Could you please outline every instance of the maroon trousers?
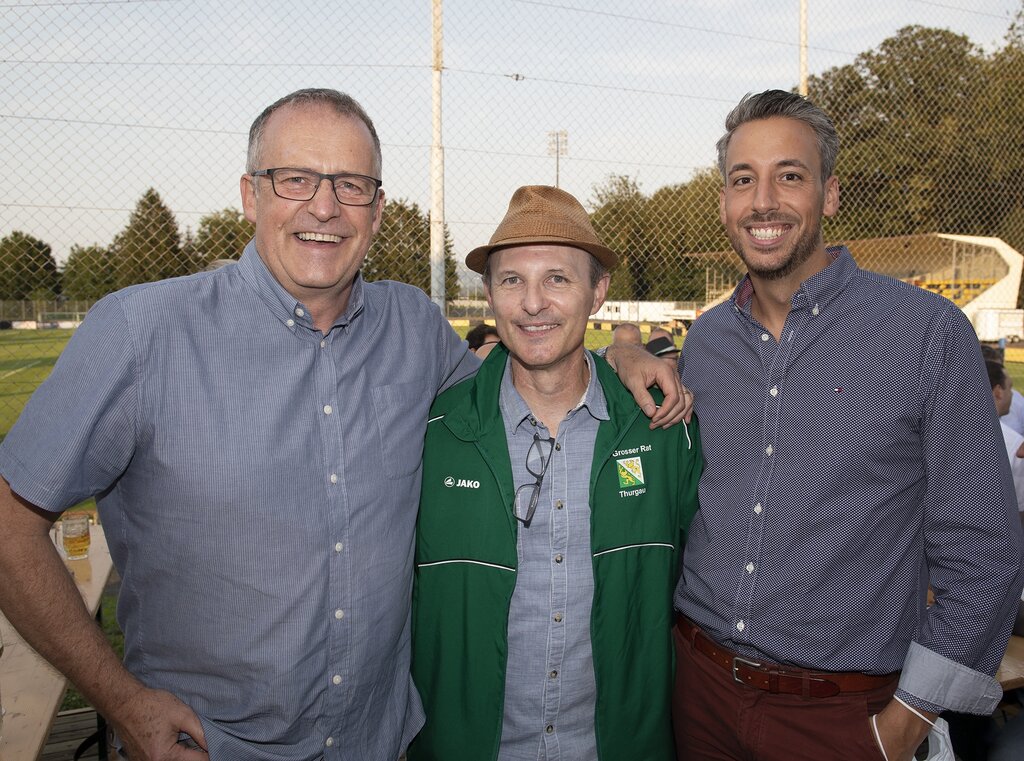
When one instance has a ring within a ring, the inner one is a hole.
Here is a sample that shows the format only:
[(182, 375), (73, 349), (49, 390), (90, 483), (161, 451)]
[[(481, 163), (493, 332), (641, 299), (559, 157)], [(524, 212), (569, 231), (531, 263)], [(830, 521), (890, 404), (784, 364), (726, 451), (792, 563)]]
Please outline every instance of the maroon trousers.
[(871, 728), (870, 716), (877, 713), (889, 703), (899, 682), (896, 678), (880, 687), (862, 692), (841, 693), (829, 698), (804, 697), (800, 695), (774, 694), (736, 682), (729, 671), (716, 664), (684, 638), (678, 624), (673, 629), (677, 660), (673, 705), (673, 719), (678, 761), (884, 761)]

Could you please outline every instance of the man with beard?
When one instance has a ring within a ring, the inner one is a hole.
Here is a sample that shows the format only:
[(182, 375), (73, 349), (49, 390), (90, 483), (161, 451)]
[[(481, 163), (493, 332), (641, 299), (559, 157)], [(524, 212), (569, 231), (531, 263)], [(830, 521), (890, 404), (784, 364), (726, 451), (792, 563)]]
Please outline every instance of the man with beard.
[[(909, 761), (941, 710), (990, 713), (1002, 694), (994, 675), (1006, 645), (1021, 587), (1021, 531), (1009, 469), (978, 343), (969, 322), (952, 303), (932, 293), (858, 268), (846, 248), (824, 246), (819, 220), (839, 210), (839, 183), (833, 172), (839, 141), (829, 116), (796, 94), (771, 91), (745, 97), (729, 115), (717, 152), (725, 186), (720, 194), (720, 218), (749, 272), (728, 301), (708, 311), (691, 327), (683, 351), (683, 380), (694, 392), (706, 462), (676, 595), (678, 670), (674, 711), (679, 759), (880, 759)], [(928, 584), (935, 592), (935, 604), (927, 608)]]

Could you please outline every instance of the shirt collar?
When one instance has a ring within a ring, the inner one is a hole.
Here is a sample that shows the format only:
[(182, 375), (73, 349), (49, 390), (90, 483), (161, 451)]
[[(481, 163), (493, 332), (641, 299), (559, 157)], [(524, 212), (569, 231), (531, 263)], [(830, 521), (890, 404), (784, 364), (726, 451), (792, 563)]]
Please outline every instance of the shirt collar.
[[(534, 418), (527, 404), (512, 382), (511, 356), (507, 359), (500, 389), (499, 405), (507, 435), (515, 435), (522, 430), (532, 432), (538, 422)], [(581, 410), (585, 410), (596, 420), (610, 420), (606, 399), (597, 376), (593, 361), (588, 351), (584, 350), (584, 358), (589, 370), (589, 381), (585, 392), (577, 406), (567, 412), (566, 418), (571, 417)]]
[[(807, 305), (813, 308), (822, 308), (833, 300), (842, 290), (854, 275), (858, 268), (847, 248), (840, 245), (825, 248), (831, 262), (827, 267), (802, 282), (797, 292), (793, 295), (791, 304), (794, 309)], [(748, 273), (733, 292), (732, 300), (738, 308), (749, 314), (751, 299), (753, 295), (753, 285)]]
[[(247, 244), (239, 261), (238, 267), (243, 277), (256, 292), (276, 317), (293, 331), (298, 324), (312, 330), (313, 326), (311, 315), (305, 305), (290, 294), (276, 279), (270, 271), (256, 249), (254, 239)], [(333, 327), (346, 326), (364, 310), (363, 282), (361, 273), (357, 273), (351, 289), (346, 309), (336, 320)]]

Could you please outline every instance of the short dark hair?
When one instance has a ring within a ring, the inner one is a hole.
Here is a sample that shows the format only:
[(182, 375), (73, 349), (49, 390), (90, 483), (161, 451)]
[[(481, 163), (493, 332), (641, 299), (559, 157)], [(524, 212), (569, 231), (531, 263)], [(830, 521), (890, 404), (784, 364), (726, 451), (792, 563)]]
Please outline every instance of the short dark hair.
[(992, 360), (986, 360), (985, 362), (988, 375), (992, 389), (1006, 386), (1007, 377), (1004, 366), (1001, 364)]
[(466, 335), (466, 339), (471, 350), (476, 350), (485, 343), (488, 336), (493, 336), (497, 338), (499, 334), (495, 327), (484, 323), (482, 323), (475, 326), (468, 331)]
[(792, 118), (806, 124), (815, 132), (821, 168), (821, 179), (823, 186), (834, 173), (839, 147), (839, 139), (833, 122), (827, 114), (801, 95), (780, 90), (768, 90), (757, 94), (747, 93), (728, 115), (725, 122), (726, 132), (717, 142), (718, 166), (723, 178), (727, 177), (726, 156), (729, 143), (736, 129), (746, 123), (776, 117)]
[(249, 133), (246, 170), (252, 172), (259, 169), (261, 145), (267, 121), (280, 108), (290, 105), (321, 105), (332, 109), (339, 115), (356, 119), (364, 123), (370, 132), (374, 148), (374, 166), (379, 179), (382, 169), (382, 157), (380, 141), (372, 121), (360, 104), (350, 96), (333, 89), (317, 88), (307, 88), (288, 94), (266, 108), (252, 123)]

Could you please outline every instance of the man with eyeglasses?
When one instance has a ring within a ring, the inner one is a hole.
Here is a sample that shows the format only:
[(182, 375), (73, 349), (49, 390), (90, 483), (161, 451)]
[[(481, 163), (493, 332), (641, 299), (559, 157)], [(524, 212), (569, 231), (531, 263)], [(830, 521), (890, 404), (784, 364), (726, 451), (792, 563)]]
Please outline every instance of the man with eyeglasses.
[[(327, 89), (293, 93), (264, 110), (251, 127), (246, 173), (240, 182), (244, 211), (256, 233), (237, 263), (194, 276), (130, 287), (96, 304), (0, 448), (0, 607), (31, 644), (72, 680), (118, 733), (117, 745), (133, 761), (158, 759), (234, 761), (395, 761), (422, 723), (422, 710), (409, 676), (409, 628), (413, 538), (427, 410), (437, 393), (473, 372), (479, 364), (422, 291), (396, 282), (363, 283), (358, 271), (381, 222), (381, 150), (371, 120), (352, 98)], [(124, 668), (88, 615), (47, 534), (59, 511), (94, 494), (122, 583), (118, 618), (125, 633)], [(670, 404), (651, 423), (670, 423), (682, 410)], [(642, 395), (651, 367), (632, 373)], [(673, 399), (679, 398), (677, 380), (661, 378)]]
[(539, 759), (671, 760), (672, 592), (679, 573), (685, 530), (696, 508), (701, 458), (696, 424), (651, 431), (633, 399), (621, 389), (603, 360), (583, 349), (588, 318), (602, 306), (617, 256), (596, 237), (584, 208), (570, 194), (553, 187), (529, 186), (518, 189), (490, 242), (467, 255), (466, 265), (480, 273), (501, 339), (475, 377), (443, 393), (432, 406), (425, 447), (421, 508), (417, 526), (413, 629), (413, 675), (427, 714), (426, 725), (409, 750), (410, 761), (460, 761)]

